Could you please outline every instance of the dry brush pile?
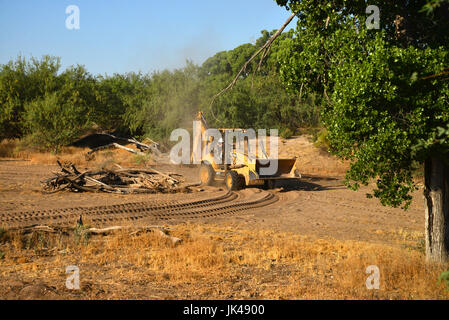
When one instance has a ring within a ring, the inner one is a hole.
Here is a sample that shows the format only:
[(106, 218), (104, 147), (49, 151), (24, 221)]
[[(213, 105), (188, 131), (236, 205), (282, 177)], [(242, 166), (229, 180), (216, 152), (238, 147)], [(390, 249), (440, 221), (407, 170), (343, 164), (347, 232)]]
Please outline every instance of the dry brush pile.
[[(181, 182), (179, 174), (169, 173), (165, 174), (154, 169), (125, 169), (118, 166), (116, 170), (109, 169), (89, 170), (82, 172), (77, 169), (74, 164), (63, 165), (60, 161), (56, 161), (61, 168), (61, 172), (54, 172), (55, 176), (42, 181), (43, 189), (45, 193), (53, 193), (65, 190), (76, 192), (101, 192), (125, 194), (136, 193), (165, 193), (184, 192), (188, 191), (188, 187), (180, 187)], [(178, 175), (178, 178), (173, 177)]]

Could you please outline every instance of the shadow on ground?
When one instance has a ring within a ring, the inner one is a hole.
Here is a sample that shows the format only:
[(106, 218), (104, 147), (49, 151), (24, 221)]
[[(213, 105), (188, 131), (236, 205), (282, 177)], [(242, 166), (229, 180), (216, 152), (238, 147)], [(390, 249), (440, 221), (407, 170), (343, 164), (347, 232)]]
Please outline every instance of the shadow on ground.
[[(315, 177), (307, 177), (307, 176), (300, 179), (290, 179), (280, 180), (276, 181), (275, 188), (283, 188), (280, 192), (297, 191), (320, 191), (340, 189), (345, 189), (346, 187), (336, 178), (322, 177), (324, 178), (313, 176)], [(330, 182), (328, 181), (334, 182), (330, 186), (322, 182)]]

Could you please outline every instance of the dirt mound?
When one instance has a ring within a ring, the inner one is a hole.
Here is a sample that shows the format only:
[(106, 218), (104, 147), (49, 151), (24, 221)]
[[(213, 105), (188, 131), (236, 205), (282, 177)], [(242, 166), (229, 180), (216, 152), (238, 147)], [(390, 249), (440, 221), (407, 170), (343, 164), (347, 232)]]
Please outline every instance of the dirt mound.
[(311, 136), (307, 135), (303, 135), (301, 136), (297, 136), (287, 139), (280, 139), (279, 148), (279, 158), (284, 158), (297, 157), (297, 168), (301, 174), (307, 174), (329, 176), (343, 176), (349, 167), (349, 163), (341, 161), (327, 152), (316, 147), (314, 145), (311, 141)]

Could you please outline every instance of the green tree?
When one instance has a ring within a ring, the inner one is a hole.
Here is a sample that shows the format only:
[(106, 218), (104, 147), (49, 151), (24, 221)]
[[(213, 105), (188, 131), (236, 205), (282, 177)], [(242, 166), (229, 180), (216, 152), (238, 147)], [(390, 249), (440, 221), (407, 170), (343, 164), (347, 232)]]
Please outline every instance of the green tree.
[(230, 82), (243, 63), (276, 32), (263, 30), (255, 43), (247, 43), (228, 51), (219, 52), (199, 66), (188, 61), (184, 68), (171, 71), (167, 70), (150, 74), (132, 73), (92, 77), (84, 67), (71, 67), (60, 73), (60, 59), (48, 56), (27, 61), (21, 57), (0, 67), (0, 138), (26, 136), (27, 141), (44, 148), (60, 149), (63, 145), (71, 143), (88, 129), (117, 132), (122, 135), (129, 134), (142, 137), (146, 136), (158, 140), (166, 140), (173, 129), (180, 127), (191, 128), (193, 119), (198, 111), (204, 111), (212, 126), (290, 129), (285, 132), (293, 132), (300, 126), (316, 125), (321, 96), (313, 94), (308, 95), (286, 90), (279, 78), (280, 65), (277, 56), (280, 52), (279, 41), (292, 40), (293, 30), (281, 35), (260, 67), (257, 60), (249, 66), (234, 90), (224, 95), (211, 107), (210, 102), (212, 97)]
[(426, 233), (426, 254), (430, 261), (449, 261), (449, 84), (447, 77), (449, 70), (449, 10), (447, 1), (431, 8), (431, 13), (425, 12), (426, 1), (375, 1), (381, 12), (380, 30), (368, 30), (365, 24), (367, 2), (361, 1), (277, 0), (278, 4), (285, 6), (296, 13), (298, 20), (295, 37), (284, 44), (279, 56), (283, 81), (292, 90), (320, 90), (326, 98), (326, 105), (322, 114), (333, 152), (342, 158), (351, 160), (351, 165), (346, 177), (346, 184), (357, 191), (360, 184), (366, 185), (374, 178), (377, 186), (369, 196), (376, 196), (385, 205), (409, 207), (414, 188), (413, 171), (420, 163), (425, 165)]
[(171, 131), (180, 127), (191, 127), (193, 119), (198, 107), (200, 85), (198, 77), (198, 66), (188, 62), (185, 68), (172, 71), (167, 70), (154, 73), (150, 76), (135, 75), (133, 82), (133, 93), (125, 97), (124, 102), (126, 106), (126, 112), (124, 115), (124, 120), (129, 127), (132, 134), (147, 136), (155, 140), (163, 140), (170, 136)]
[(270, 32), (263, 30), (260, 37), (252, 44), (245, 44), (231, 50), (220, 52), (205, 61), (201, 67), (200, 74), (202, 83), (201, 98), (201, 109), (214, 126), (268, 128), (289, 129), (292, 133), (300, 126), (316, 126), (320, 120), (318, 115), (320, 100), (314, 92), (307, 96), (296, 92), (288, 92), (280, 80), (279, 73), (280, 66), (278, 59), (282, 42), (291, 40), (293, 36), (293, 30), (281, 34), (273, 44), (270, 50), (271, 54), (267, 56), (263, 64), (259, 67), (259, 61), (255, 60), (250, 63), (233, 89), (222, 95), (210, 106), (211, 98), (229, 84), (248, 59), (270, 38), (275, 34), (275, 30)]
[(121, 75), (119, 74), (115, 74), (110, 77), (105, 77), (101, 76), (97, 78), (96, 87), (96, 102), (93, 120), (101, 129), (108, 131), (120, 131), (122, 132), (129, 131), (124, 121), (124, 117), (127, 107), (124, 100), (131, 95), (133, 95), (134, 85), (137, 85), (133, 82), (134, 74)]
[(22, 137), (24, 132), (23, 114), (26, 103), (30, 102), (39, 97), (43, 97), (46, 92), (50, 92), (56, 89), (58, 85), (58, 77), (57, 73), (60, 67), (60, 59), (46, 55), (39, 60), (31, 57), (31, 61), (27, 61), (25, 58), (19, 57), (15, 61), (11, 61), (4, 65), (0, 65), (0, 139), (5, 138)]
[(81, 66), (69, 68), (61, 74), (59, 78), (60, 84), (58, 90), (47, 92), (42, 96), (30, 102), (25, 105), (24, 120), (30, 140), (36, 145), (44, 149), (52, 149), (57, 153), (60, 148), (73, 142), (92, 125), (92, 121), (94, 112), (93, 108), (96, 102), (95, 93), (95, 79)]

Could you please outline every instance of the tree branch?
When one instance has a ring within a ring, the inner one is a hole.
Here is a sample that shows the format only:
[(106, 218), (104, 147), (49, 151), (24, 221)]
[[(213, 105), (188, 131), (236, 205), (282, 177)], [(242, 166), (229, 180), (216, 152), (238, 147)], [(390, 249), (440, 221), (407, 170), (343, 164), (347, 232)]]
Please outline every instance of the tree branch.
[(274, 40), (279, 37), (279, 36), (293, 19), (295, 17), (295, 13), (292, 13), (291, 15), (277, 32), (258, 50), (252, 55), (250, 59), (246, 61), (246, 62), (243, 66), (230, 84), (225, 88), (215, 95), (213, 97), (210, 106), (212, 106), (215, 100), (221, 95), (227, 91), (233, 88), (236, 83), (241, 75), (246, 69), (249, 64), (262, 52), (263, 52), (261, 59), (259, 62), (257, 70), (259, 70), (263, 60), (264, 60), (267, 55), (270, 48)]

